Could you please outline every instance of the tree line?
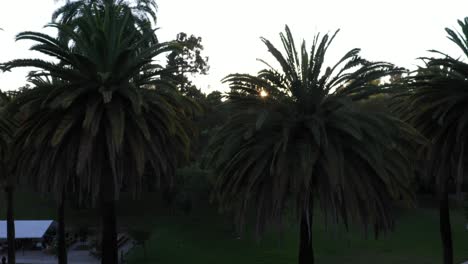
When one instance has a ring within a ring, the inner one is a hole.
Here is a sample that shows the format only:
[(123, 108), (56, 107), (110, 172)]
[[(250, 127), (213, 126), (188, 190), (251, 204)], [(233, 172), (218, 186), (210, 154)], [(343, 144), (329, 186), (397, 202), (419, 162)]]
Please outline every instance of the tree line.
[[(15, 187), (23, 185), (31, 186), (42, 193), (54, 193), (57, 202), (58, 258), (60, 264), (68, 263), (65, 241), (65, 201), (73, 200), (102, 210), (102, 263), (118, 263), (115, 204), (121, 192), (131, 192), (136, 199), (145, 191), (154, 187), (171, 197), (171, 191), (177, 183), (176, 171), (189, 164), (211, 171), (213, 177), (212, 198), (219, 207), (234, 214), (239, 228), (245, 225), (254, 208), (256, 230), (260, 234), (268, 225), (281, 224), (285, 215), (294, 211), (299, 227), (298, 264), (314, 263), (312, 223), (319, 210), (331, 224), (340, 224), (348, 228), (357, 223), (362, 225), (364, 231), (378, 236), (393, 229), (395, 224), (395, 201), (404, 201), (410, 207), (416, 202), (413, 180), (420, 176), (431, 181), (439, 202), (441, 238), (444, 264), (453, 264), (449, 193), (454, 188), (458, 194), (462, 192), (468, 128), (468, 117), (465, 113), (468, 97), (468, 63), (439, 51), (431, 51), (430, 56), (421, 58), (423, 66), (412, 72), (386, 62), (373, 62), (361, 57), (359, 49), (348, 50), (335, 64), (327, 64), (326, 55), (338, 33), (314, 36), (311, 47), (304, 41), (297, 45), (288, 26), (280, 36), (282, 48), (278, 48), (266, 39), (261, 39), (278, 67), (262, 60), (266, 68), (255, 75), (238, 73), (229, 75), (222, 80), (231, 87), (228, 93), (215, 92), (206, 95), (188, 80), (187, 73), (206, 74), (209, 68), (200, 38), (181, 32), (174, 41), (162, 42), (156, 36), (156, 3), (152, 0), (127, 1), (121, 0), (70, 0), (54, 12), (50, 26), (56, 29), (57, 36), (28, 31), (17, 34), (16, 39), (35, 42), (30, 49), (49, 56), (50, 60), (18, 59), (0, 64), (4, 72), (20, 67), (34, 67), (27, 77), (30, 87), (2, 94), (0, 102), (0, 159), (2, 183), (7, 202), (8, 263), (15, 263), (13, 199)], [(468, 18), (459, 22), (461, 32), (446, 29), (449, 38), (468, 57)], [(162, 56), (166, 56), (166, 66), (155, 62)]]

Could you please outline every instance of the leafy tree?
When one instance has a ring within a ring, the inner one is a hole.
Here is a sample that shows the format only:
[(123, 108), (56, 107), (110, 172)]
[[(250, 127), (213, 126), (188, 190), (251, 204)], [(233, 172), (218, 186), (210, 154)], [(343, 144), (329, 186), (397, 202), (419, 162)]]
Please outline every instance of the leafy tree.
[[(453, 249), (451, 231), (449, 207), (449, 187), (455, 183), (459, 192), (463, 182), (464, 172), (464, 167), (467, 157), (467, 143), (466, 136), (468, 132), (468, 118), (466, 114), (468, 102), (468, 64), (458, 59), (441, 52), (432, 50), (432, 54), (436, 57), (426, 57), (421, 59), (425, 62), (425, 66), (419, 69), (416, 74), (408, 77), (406, 81), (408, 86), (407, 90), (399, 97), (401, 105), (399, 109), (406, 119), (418, 129), (430, 140), (430, 144), (427, 155), (427, 173), (434, 181), (438, 194), (440, 205), (440, 230), (444, 254), (443, 259), (445, 264), (453, 264)], [(468, 17), (462, 21), (458, 21), (463, 32), (457, 32), (447, 28), (448, 38), (461, 49), (465, 57), (468, 57)]]
[(220, 91), (213, 91), (205, 96), (204, 100), (201, 101), (200, 104), (204, 110), (204, 115), (200, 122), (200, 126), (203, 131), (201, 132), (207, 135), (209, 134), (212, 135), (212, 131), (222, 124), (227, 116), (226, 112), (223, 108), (224, 105), (222, 100), (223, 96)]
[(270, 66), (255, 76), (244, 74), (233, 74), (224, 78), (231, 88), (227, 103), (230, 110), (230, 116), (227, 122), (214, 137), (211, 144), (212, 150), (207, 162), (213, 165), (217, 178), (215, 194), (223, 209), (235, 211), (242, 224), (249, 209), (254, 209), (257, 221), (257, 230), (261, 231), (266, 224), (281, 220), (283, 214), (292, 207), (299, 216), (300, 234), (299, 264), (313, 263), (314, 257), (312, 246), (312, 227), (315, 205), (319, 206), (328, 220), (348, 226), (354, 221), (361, 222), (366, 231), (372, 228), (376, 235), (393, 227), (392, 200), (402, 198), (410, 201), (412, 197), (408, 187), (412, 164), (408, 159), (417, 147), (413, 140), (418, 139), (416, 131), (398, 119), (383, 112), (368, 111), (357, 103), (380, 90), (381, 86), (375, 87), (371, 81), (401, 71), (389, 63), (367, 61), (359, 57), (359, 48), (348, 51), (335, 66), (324, 68), (325, 53), (336, 34), (315, 37), (309, 54), (304, 41), (298, 53), (290, 29), (286, 26), (286, 34), (280, 34), (285, 53), (281, 53), (269, 40), (262, 40), (279, 65), (279, 70)]
[(224, 120), (226, 113), (221, 108), (222, 103), (221, 99), (222, 97), (220, 91), (214, 91), (207, 95), (201, 92), (199, 98), (191, 98), (197, 102), (197, 106), (201, 109), (193, 118), (198, 133), (193, 138), (191, 144), (191, 152), (189, 163), (178, 168), (176, 175), (176, 179), (173, 188), (165, 190), (163, 197), (165, 204), (174, 208), (182, 209), (186, 213), (190, 212), (194, 204), (201, 202), (209, 202), (208, 194), (212, 187), (211, 172), (201, 167), (201, 162), (205, 154), (208, 150), (208, 144), (210, 139), (215, 133)]
[(208, 150), (208, 144), (210, 139), (215, 133), (224, 120), (226, 113), (222, 108), (221, 93), (217, 90), (207, 95), (201, 92), (196, 98), (188, 96), (197, 102), (197, 106), (202, 110), (196, 115), (193, 118), (198, 133), (194, 136), (191, 143), (191, 152), (189, 163), (177, 169), (176, 178), (173, 188), (166, 190), (162, 196), (166, 204), (174, 209), (176, 208), (181, 209), (186, 213), (190, 212), (192, 208), (201, 202), (209, 202), (209, 193), (213, 185), (211, 171), (201, 167), (202, 160)]
[[(193, 76), (197, 74), (206, 75), (209, 69), (208, 58), (202, 55), (203, 49), (202, 38), (182, 32), (177, 34), (175, 42), (181, 48), (171, 51), (166, 57), (166, 70), (161, 77), (163, 80), (176, 85), (180, 93), (189, 98), (195, 102), (194, 107), (199, 109), (198, 114), (193, 117), (197, 128), (203, 129), (202, 123), (210, 114), (210, 107), (208, 106), (207, 95), (190, 80), (190, 76)], [(193, 139), (191, 160), (194, 162), (199, 160), (202, 145), (204, 146), (199, 133), (197, 133), (197, 137), (194, 141)]]
[(202, 56), (203, 46), (201, 43), (202, 39), (201, 37), (197, 37), (193, 35), (188, 36), (186, 33), (182, 32), (176, 36), (176, 43), (178, 43), (181, 48), (173, 51), (167, 55), (167, 63), (166, 68), (168, 69), (167, 73), (162, 76), (164, 78), (175, 83), (180, 91), (187, 96), (198, 100), (202, 100), (204, 96), (200, 89), (195, 86), (189, 79), (189, 74), (199, 74), (206, 75), (209, 69), (208, 57)]
[(29, 73), (31, 78), (44, 76), (57, 81), (38, 85), (16, 98), (15, 103), (26, 115), (25, 121), (21, 124), (14, 143), (15, 172), (24, 181), (32, 184), (42, 192), (52, 191), (60, 196), (70, 189), (73, 196), (99, 204), (102, 214), (102, 263), (117, 263), (115, 203), (123, 186), (137, 197), (146, 185), (145, 170), (151, 170), (152, 183), (170, 184), (179, 159), (187, 155), (192, 128), (190, 124), (191, 108), (187, 107), (187, 102), (175, 89), (159, 78), (163, 68), (152, 61), (154, 57), (173, 49), (171, 43), (156, 43), (146, 46), (154, 36), (142, 33), (130, 11), (126, 8), (107, 1), (101, 10), (94, 4), (83, 7), (83, 14), (76, 19), (73, 25), (56, 23), (51, 25), (60, 31), (58, 39), (36, 32), (24, 32), (17, 35), (17, 40), (31, 40), (38, 43), (30, 48), (58, 59), (57, 63), (36, 59), (14, 60), (3, 65), (6, 70), (18, 67), (34, 67), (40, 70)]

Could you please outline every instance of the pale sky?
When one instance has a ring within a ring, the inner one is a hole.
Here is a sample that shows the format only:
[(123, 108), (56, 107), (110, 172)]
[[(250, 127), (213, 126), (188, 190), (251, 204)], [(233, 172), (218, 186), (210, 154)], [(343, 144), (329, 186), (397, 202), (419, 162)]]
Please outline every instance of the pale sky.
[[(328, 60), (330, 64), (335, 62), (337, 58), (352, 48), (361, 48), (363, 57), (372, 60), (381, 60), (388, 61), (407, 68), (414, 68), (418, 64), (417, 57), (428, 55), (427, 49), (437, 49), (455, 56), (462, 55), (446, 37), (445, 27), (455, 28), (458, 20), (468, 16), (468, 0), (394, 0), (390, 1), (374, 0), (229, 0), (159, 0), (157, 28), (159, 26), (158, 36), (161, 41), (174, 39), (178, 32), (184, 32), (202, 37), (206, 55), (209, 56), (210, 71), (208, 76), (198, 77), (195, 81), (206, 93), (215, 90), (222, 90), (226, 87), (219, 81), (230, 72), (255, 73), (264, 66), (255, 59), (259, 58), (272, 61), (259, 37), (264, 36), (279, 45), (278, 33), (284, 30), (284, 25), (289, 24), (297, 42), (304, 39), (310, 44), (315, 32), (326, 33), (341, 29), (330, 49)], [(37, 53), (27, 51), (31, 44), (23, 41), (15, 42), (13, 36), (22, 31), (44, 31), (43, 26), (49, 22), (52, 13), (58, 5), (54, 0), (0, 0), (0, 27), (5, 30), (0, 32), (0, 62), (18, 58), (37, 58)], [(0, 73), (0, 89), (5, 90), (15, 89), (25, 84), (26, 70), (17, 70), (10, 73)]]

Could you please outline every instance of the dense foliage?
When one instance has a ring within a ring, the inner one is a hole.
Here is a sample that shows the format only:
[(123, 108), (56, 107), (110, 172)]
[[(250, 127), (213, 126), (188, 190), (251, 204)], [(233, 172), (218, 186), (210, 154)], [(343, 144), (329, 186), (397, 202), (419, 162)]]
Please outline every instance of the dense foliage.
[[(434, 57), (426, 57), (422, 58), (425, 64), (415, 73), (407, 78), (406, 83), (407, 90), (399, 96), (400, 107), (398, 112), (411, 124), (430, 140), (430, 145), (427, 149), (427, 154), (425, 158), (427, 162), (427, 174), (435, 184), (440, 202), (440, 228), (444, 250), (444, 263), (449, 264), (453, 263), (453, 254), (449, 210), (449, 194), (452, 186), (456, 185), (456, 190), (461, 201), (461, 187), (466, 180), (464, 170), (468, 154), (466, 150), (467, 146), (466, 134), (468, 130), (468, 116), (466, 115), (468, 102), (468, 64), (460, 59), (441, 52), (432, 50)], [(446, 29), (449, 39), (458, 46), (464, 55), (464, 58), (468, 58), (468, 17), (458, 23), (463, 32), (457, 32), (450, 29)]]
[[(102, 263), (117, 263), (115, 202), (123, 191), (138, 197), (145, 191), (159, 189), (164, 200), (188, 214), (211, 201), (233, 215), (239, 227), (244, 228), (253, 215), (258, 235), (270, 224), (285, 224), (284, 217), (295, 212), (299, 226), (299, 263), (314, 263), (312, 224), (319, 210), (328, 224), (349, 226), (359, 223), (366, 233), (373, 232), (375, 236), (393, 229), (395, 220), (394, 205), (397, 200), (413, 206), (415, 185), (424, 182), (436, 191), (439, 202), (440, 229), (445, 264), (453, 264), (450, 210), (450, 195), (454, 190), (460, 203), (466, 178), (468, 118), (468, 55), (468, 18), (459, 21), (460, 32), (446, 28), (449, 39), (458, 46), (464, 56), (457, 58), (433, 49), (430, 56), (421, 58), (424, 65), (411, 74), (389, 63), (369, 61), (361, 57), (359, 49), (348, 50), (335, 64), (327, 66), (327, 53), (338, 32), (315, 36), (309, 48), (304, 41), (297, 46), (288, 27), (281, 35), (282, 51), (265, 38), (261, 39), (274, 59), (272, 64), (260, 60), (266, 67), (257, 74), (230, 74), (223, 80), (231, 90), (225, 94), (216, 91), (206, 94), (191, 81), (191, 75), (209, 73), (208, 57), (203, 54), (202, 37), (180, 32), (172, 42), (160, 42), (155, 31), (157, 5), (154, 0), (68, 0), (52, 14), (50, 26), (58, 32), (56, 36), (27, 31), (18, 34), (16, 40), (32, 41), (31, 50), (46, 55), (49, 59), (19, 59), (0, 64), (0, 70), (7, 71), (21, 67), (34, 67), (27, 77), (31, 85), (8, 94), (0, 93), (0, 185), (6, 194), (9, 244), (14, 244), (13, 196), (16, 184), (31, 186), (42, 193), (53, 193), (58, 203), (58, 220), (57, 241), (59, 263), (66, 264), (65, 225), (65, 203), (67, 199), (85, 206), (99, 206), (102, 217)], [(150, 233), (136, 228), (132, 234), (142, 247), (150, 238)], [(14, 246), (9, 246), (9, 262), (14, 263)], [(166, 59), (164, 65), (157, 64), (162, 58)]]
[[(410, 201), (409, 178), (412, 174), (412, 158), (418, 147), (418, 132), (396, 118), (383, 112), (366, 110), (358, 102), (378, 92), (381, 87), (375, 86), (372, 81), (401, 71), (385, 62), (370, 62), (361, 58), (358, 49), (349, 50), (334, 66), (324, 68), (325, 55), (336, 34), (315, 38), (309, 53), (304, 41), (298, 53), (290, 29), (286, 27), (286, 34), (281, 34), (284, 50), (283, 54), (267, 40), (262, 39), (280, 67), (280, 71), (270, 66), (255, 76), (244, 74), (236, 74), (226, 77), (225, 81), (230, 84), (231, 90), (228, 96), (230, 113), (229, 119), (212, 140), (213, 149), (209, 160), (219, 177), (216, 183), (216, 194), (222, 206), (236, 211), (242, 220), (250, 209), (255, 209), (257, 228), (263, 228), (265, 223), (277, 220), (281, 222), (281, 217), (289, 207), (293, 207), (309, 230), (315, 202), (332, 222), (348, 224), (353, 220), (361, 222), (366, 230), (372, 229), (377, 233), (393, 228), (392, 201), (401, 198)], [(310, 241), (310, 231), (302, 230), (302, 234)], [(300, 264), (309, 262), (300, 259)]]

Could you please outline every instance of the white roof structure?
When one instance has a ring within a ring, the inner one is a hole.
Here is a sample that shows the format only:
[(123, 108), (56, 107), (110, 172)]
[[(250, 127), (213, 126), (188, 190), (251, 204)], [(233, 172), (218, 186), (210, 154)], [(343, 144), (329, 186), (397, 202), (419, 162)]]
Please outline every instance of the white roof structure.
[[(29, 221), (15, 221), (15, 239), (36, 238), (42, 238), (52, 223), (52, 220), (33, 220)], [(6, 221), (0, 221), (0, 239), (7, 239), (7, 226)]]

